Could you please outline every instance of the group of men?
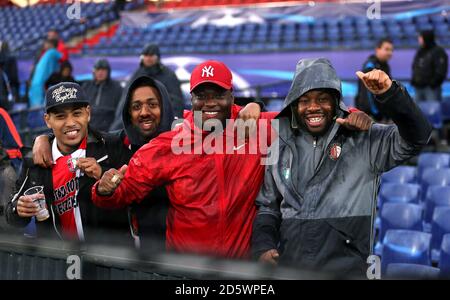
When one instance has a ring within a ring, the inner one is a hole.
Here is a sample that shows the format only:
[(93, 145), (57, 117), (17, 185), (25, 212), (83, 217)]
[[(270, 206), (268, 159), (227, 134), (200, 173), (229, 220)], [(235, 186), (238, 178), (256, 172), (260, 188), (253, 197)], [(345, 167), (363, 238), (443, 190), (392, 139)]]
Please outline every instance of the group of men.
[[(293, 265), (323, 271), (338, 271), (342, 274), (364, 274), (372, 247), (376, 196), (380, 174), (416, 155), (429, 139), (431, 126), (400, 83), (391, 80), (385, 72), (378, 70), (356, 74), (373, 97), (378, 109), (395, 121), (393, 125), (373, 124), (371, 118), (359, 111), (349, 111), (342, 102), (341, 81), (327, 59), (302, 59), (298, 63), (293, 81), (281, 113), (262, 112), (261, 104), (251, 103), (242, 108), (234, 104), (232, 73), (224, 63), (206, 60), (193, 70), (190, 81), (192, 111), (184, 113), (184, 121), (173, 126), (175, 116), (170, 99), (171, 91), (163, 84), (145, 75), (137, 74), (127, 88), (122, 113), (123, 128), (117, 132), (101, 133), (90, 127), (90, 100), (76, 83), (61, 83), (47, 90), (45, 122), (54, 134), (37, 138), (34, 147), (34, 163), (24, 166), (15, 194), (5, 209), (8, 224), (23, 227), (41, 210), (36, 200), (44, 198), (51, 217), (37, 224), (38, 237), (54, 235), (67, 240), (109, 242), (106, 230), (115, 232), (115, 241), (134, 244), (144, 250), (165, 247), (153, 241), (164, 236), (166, 250), (241, 259), (254, 258), (267, 263)], [(243, 141), (233, 135), (233, 120), (256, 122), (256, 130)], [(44, 186), (43, 194), (24, 196), (24, 191), (33, 186)], [(253, 139), (270, 146), (267, 152), (251, 149)], [(276, 156), (276, 160), (264, 165), (262, 159), (264, 154)], [(270, 131), (266, 138), (260, 138), (261, 131)], [(271, 123), (278, 124), (272, 133)], [(227, 151), (213, 151), (221, 147)], [(175, 151), (180, 147), (186, 151)]]

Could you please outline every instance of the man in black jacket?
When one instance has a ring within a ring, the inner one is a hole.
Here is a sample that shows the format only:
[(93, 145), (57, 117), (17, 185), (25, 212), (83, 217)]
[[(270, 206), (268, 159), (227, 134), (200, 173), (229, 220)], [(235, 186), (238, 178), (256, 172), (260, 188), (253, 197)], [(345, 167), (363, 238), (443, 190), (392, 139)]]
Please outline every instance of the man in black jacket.
[(448, 68), (448, 56), (445, 49), (437, 45), (435, 41), (434, 32), (430, 30), (426, 30), (421, 32), (418, 38), (420, 48), (415, 55), (412, 67), (412, 79), (411, 83), (415, 88), (415, 101), (436, 100), (442, 101), (442, 89), (441, 87), (447, 76)]
[(107, 59), (100, 59), (94, 64), (93, 76), (93, 80), (86, 81), (81, 85), (88, 98), (91, 102), (91, 126), (101, 131), (107, 132), (114, 120), (114, 115), (119, 105), (122, 93), (122, 88), (119, 82), (111, 78), (111, 67)]
[[(54, 136), (52, 142), (52, 168), (45, 169), (32, 164), (25, 158), (25, 166), (16, 186), (16, 194), (7, 206), (6, 215), (8, 223), (17, 227), (25, 227), (40, 210), (34, 200), (45, 198), (50, 217), (46, 220), (37, 222), (37, 237), (58, 237), (65, 240), (88, 241), (129, 244), (129, 238), (126, 211), (109, 211), (99, 209), (93, 205), (90, 199), (90, 189), (98, 178), (107, 170), (112, 167), (117, 167), (116, 163), (124, 160), (122, 151), (117, 145), (120, 141), (112, 136), (103, 135), (89, 128), (90, 111), (89, 102), (78, 84), (64, 82), (50, 88), (46, 95), (46, 108), (45, 121), (48, 127), (52, 129)], [(24, 196), (24, 191), (33, 186), (43, 186), (43, 194), (36, 194), (32, 196)]]
[(14, 102), (19, 100), (19, 88), (20, 82), (19, 82), (17, 61), (15, 57), (11, 55), (7, 41), (0, 41), (0, 106), (7, 110), (11, 109)]
[[(382, 70), (384, 72), (389, 76), (391, 76), (390, 67), (388, 63), (392, 56), (393, 50), (393, 42), (389, 39), (385, 38), (380, 40), (377, 44), (374, 55), (373, 53), (366, 61), (363, 66), (362, 71), (366, 73), (374, 69)], [(358, 80), (358, 91), (355, 100), (355, 105), (358, 109), (363, 111), (374, 118), (375, 120), (380, 121), (384, 118), (377, 106), (372, 94), (368, 91), (364, 84), (361, 80)]]

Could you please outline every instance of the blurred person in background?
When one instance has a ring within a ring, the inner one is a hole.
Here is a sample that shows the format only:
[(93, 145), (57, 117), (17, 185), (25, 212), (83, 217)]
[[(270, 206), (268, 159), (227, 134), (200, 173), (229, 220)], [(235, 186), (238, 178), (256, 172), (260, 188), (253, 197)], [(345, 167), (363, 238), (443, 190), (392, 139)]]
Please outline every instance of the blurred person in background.
[[(362, 72), (366, 73), (374, 69), (382, 70), (385, 73), (390, 77), (391, 75), (391, 71), (388, 62), (392, 57), (394, 48), (393, 43), (390, 39), (385, 38), (380, 40), (377, 44), (375, 49), (375, 53), (370, 56), (363, 65)], [(372, 117), (377, 121), (381, 121), (386, 118), (381, 113), (377, 106), (377, 104), (372, 93), (366, 88), (362, 80), (358, 80), (358, 91), (355, 100), (355, 104), (358, 109), (365, 112)]]
[(72, 74), (73, 70), (72, 64), (68, 61), (63, 61), (60, 66), (60, 70), (52, 74), (46, 82), (45, 87), (46, 85), (46, 89), (50, 88), (52, 86), (62, 82), (72, 82), (76, 83), (76, 81), (73, 76)]
[(448, 68), (448, 56), (445, 49), (436, 44), (434, 32), (431, 30), (426, 30), (419, 33), (418, 40), (420, 47), (416, 53), (412, 66), (412, 78), (411, 83), (415, 90), (415, 100), (418, 101), (433, 100), (442, 101), (442, 85), (447, 76)]
[(17, 173), (20, 172), (22, 157), (21, 150), (23, 146), (21, 139), (8, 113), (4, 109), (0, 108), (0, 232), (8, 232), (11, 228), (6, 224), (5, 213), (7, 204), (14, 190)]
[(29, 107), (31, 108), (39, 106), (43, 106), (45, 101), (45, 84), (51, 75), (59, 69), (59, 61), (61, 57), (61, 53), (56, 50), (57, 40), (45, 40), (45, 46), (43, 46), (47, 49), (39, 60), (35, 68), (31, 81), (30, 87), (28, 92), (29, 102)]
[(118, 109), (122, 93), (122, 88), (119, 82), (111, 78), (111, 68), (107, 59), (98, 59), (94, 65), (93, 72), (93, 79), (82, 83), (82, 87), (91, 103), (91, 126), (101, 131), (107, 132), (114, 120), (116, 110)]
[(22, 156), (21, 151), (23, 144), (20, 136), (10, 116), (6, 110), (0, 108), (0, 142), (1, 140), (3, 150), (7, 155), (16, 171), (20, 171), (22, 161), (21, 160)]
[(6, 110), (8, 110), (12, 108), (13, 103), (19, 100), (19, 88), (20, 84), (18, 76), (18, 68), (16, 59), (10, 52), (8, 44), (6, 41), (0, 41), (0, 106)]

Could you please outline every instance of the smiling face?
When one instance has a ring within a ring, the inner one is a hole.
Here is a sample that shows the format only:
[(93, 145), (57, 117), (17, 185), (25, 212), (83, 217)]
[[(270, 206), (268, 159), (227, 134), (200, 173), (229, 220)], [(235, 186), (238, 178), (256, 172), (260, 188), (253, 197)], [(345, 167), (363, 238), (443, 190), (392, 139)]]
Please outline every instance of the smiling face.
[(69, 106), (64, 106), (56, 107), (44, 115), (45, 122), (50, 129), (52, 129), (56, 139), (59, 150), (64, 153), (71, 153), (78, 148), (83, 139), (87, 136), (89, 120), (90, 120), (90, 106), (75, 106), (71, 105)]
[(202, 111), (202, 124), (211, 119), (217, 119), (224, 125), (227, 119), (229, 119), (231, 115), (231, 108), (234, 102), (234, 98), (231, 90), (227, 90), (215, 84), (211, 83), (203, 83), (194, 89), (191, 94), (192, 98), (192, 111)]
[(141, 135), (146, 138), (150, 138), (154, 134), (160, 123), (161, 115), (161, 98), (158, 91), (155, 87), (146, 86), (142, 86), (135, 89), (132, 94), (132, 98), (130, 102), (129, 111), (131, 118), (131, 122), (135, 128), (137, 128)]
[(322, 90), (311, 90), (300, 97), (298, 101), (297, 107), (298, 119), (303, 127), (314, 136), (319, 136), (324, 134), (328, 129), (332, 123), (335, 115), (336, 101), (333, 96), (333, 95), (326, 91)]

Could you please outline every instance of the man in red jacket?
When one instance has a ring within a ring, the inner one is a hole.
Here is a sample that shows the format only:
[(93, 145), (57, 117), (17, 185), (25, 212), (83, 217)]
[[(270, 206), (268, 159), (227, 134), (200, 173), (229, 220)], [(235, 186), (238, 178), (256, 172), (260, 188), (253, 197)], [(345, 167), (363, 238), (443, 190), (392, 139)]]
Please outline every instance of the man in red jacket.
[(92, 200), (96, 205), (106, 208), (120, 208), (142, 200), (156, 187), (164, 185), (169, 195), (170, 205), (167, 221), (166, 243), (167, 249), (182, 252), (191, 252), (225, 257), (244, 258), (249, 256), (252, 223), (256, 214), (255, 200), (262, 182), (264, 169), (261, 158), (265, 148), (260, 146), (268, 145), (270, 141), (270, 124), (267, 120), (272, 120), (277, 113), (261, 113), (260, 118), (267, 122), (258, 122), (258, 134), (266, 129), (267, 139), (260, 139), (256, 152), (251, 150), (251, 140), (246, 142), (234, 137), (232, 126), (227, 120), (235, 120), (241, 108), (234, 104), (232, 89), (232, 73), (223, 63), (215, 61), (206, 61), (195, 68), (190, 76), (193, 114), (188, 116), (184, 123), (173, 130), (162, 134), (138, 150), (130, 161), (129, 166), (123, 166), (119, 171), (113, 169), (105, 173), (92, 189)]

